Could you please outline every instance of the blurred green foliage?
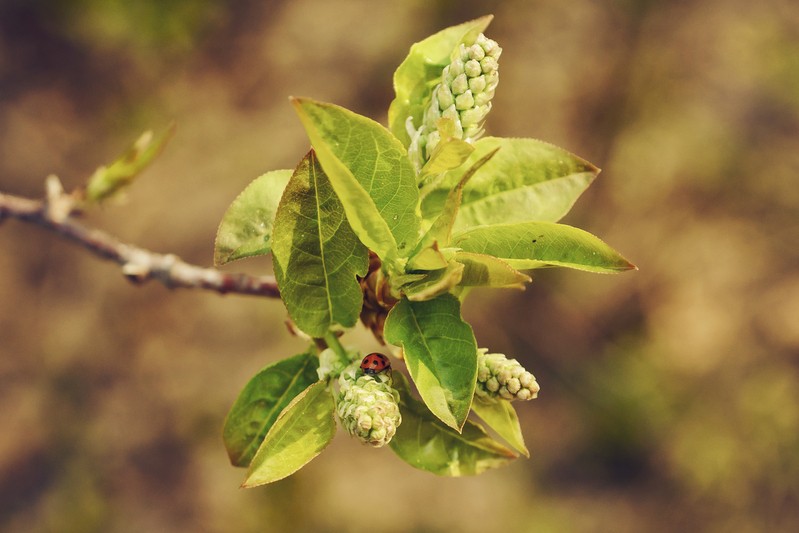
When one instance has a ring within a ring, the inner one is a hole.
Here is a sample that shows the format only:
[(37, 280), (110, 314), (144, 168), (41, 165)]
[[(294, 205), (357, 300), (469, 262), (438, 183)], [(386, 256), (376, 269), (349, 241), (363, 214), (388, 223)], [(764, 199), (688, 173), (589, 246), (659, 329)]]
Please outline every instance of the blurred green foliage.
[(68, 2), (49, 1), (39, 2), (46, 5), (43, 11), (57, 16), (67, 32), (91, 47), (150, 49), (160, 54), (190, 51), (216, 16), (235, 6), (209, 0), (170, 0), (166, 1), (150, 0), (132, 2), (123, 0), (73, 0)]
[[(336, 102), (379, 120), (391, 97), (390, 74), (411, 43), (442, 27), (493, 12), (491, 34), (506, 50), (488, 134), (545, 138), (604, 167), (602, 173), (565, 221), (603, 236), (641, 268), (623, 279), (568, 272), (540, 271), (527, 291), (475, 296), (463, 309), (481, 344), (515, 356), (540, 380), (541, 396), (519, 412), (532, 459), (475, 478), (450, 480), (410, 471), (388, 451), (367, 453), (354, 441), (338, 437), (324, 455), (293, 478), (259, 490), (239, 491), (240, 472), (229, 467), (219, 435), (225, 414), (249, 375), (301, 347), (284, 329), (281, 302), (131, 287), (109, 266), (33, 228), (5, 221), (0, 231), (0, 466), (0, 527), (12, 531), (239, 530), (374, 531), (375, 519), (358, 501), (364, 490), (380, 496), (381, 529), (388, 531), (484, 531), (488, 528), (527, 531), (795, 531), (799, 498), (799, 324), (799, 225), (799, 149), (799, 11), (792, 0), (705, 0), (663, 3), (607, 0), (468, 2), (269, 1), (193, 2), (7, 2), (0, 6), (0, 190), (39, 196), (44, 176), (54, 171), (75, 187), (142, 131), (178, 121), (178, 134), (160, 160), (130, 189), (128, 203), (93, 214), (90, 221), (140, 245), (210, 265), (216, 224), (235, 194), (266, 169), (291, 167), (308, 144), (285, 98), (291, 93)], [(268, 270), (268, 261), (239, 267)]]

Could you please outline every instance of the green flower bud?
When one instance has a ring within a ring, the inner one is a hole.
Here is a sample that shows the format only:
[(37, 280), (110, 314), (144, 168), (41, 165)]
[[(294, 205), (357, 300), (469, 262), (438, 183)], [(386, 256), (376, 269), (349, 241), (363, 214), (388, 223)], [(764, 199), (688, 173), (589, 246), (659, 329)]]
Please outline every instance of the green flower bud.
[(478, 353), (478, 366), (476, 394), (483, 398), (495, 398), (499, 397), (508, 400), (527, 400), (536, 398), (540, 388), (533, 375), (524, 369), (516, 359), (509, 359), (503, 354), (488, 354), (486, 349), (480, 349)]
[(389, 443), (401, 422), (401, 417), (398, 406), (399, 394), (390, 384), (390, 377), (384, 373), (373, 375), (363, 374), (356, 363), (345, 368), (339, 377), (339, 392), (337, 400), (337, 412), (339, 419), (346, 430), (363, 442), (375, 447), (381, 447)]
[(457, 110), (462, 111), (468, 110), (474, 106), (475, 100), (472, 94), (471, 90), (467, 89), (464, 93), (457, 96), (455, 100), (455, 106)]
[(485, 57), (486, 53), (484, 49), (478, 44), (475, 44), (468, 48), (469, 58), (473, 60), (479, 61)]
[(464, 71), (465, 75), (469, 78), (474, 78), (480, 76), (483, 72), (481, 67), (481, 63), (473, 59), (466, 62), (464, 66)]
[(462, 73), (454, 79), (450, 81), (449, 86), (453, 94), (458, 95), (464, 93), (468, 88), (468, 78), (466, 73)]
[(439, 128), (438, 119), (444, 117), (452, 120), (456, 138), (471, 142), (479, 138), (483, 132), (482, 123), (491, 108), (491, 103), (498, 81), (498, 59), (502, 50), (496, 42), (480, 34), (472, 44), (461, 44), (452, 56), (451, 63), (442, 69), (441, 81), (433, 90), (431, 100), (419, 126), (414, 125), (411, 116), (405, 124), (411, 140), (408, 150), (409, 156), (418, 171), (431, 156), (443, 133)]
[[(319, 357), (320, 367), (316, 370), (320, 380), (325, 380), (329, 378), (336, 379), (348, 364), (344, 362), (333, 349), (327, 348), (320, 353)], [(348, 353), (352, 361), (357, 354), (357, 353)]]
[(486, 78), (482, 76), (478, 77), (474, 77), (469, 80), (469, 89), (474, 93), (480, 93), (485, 90), (486, 86)]
[[(454, 104), (455, 100), (453, 95), (450, 89), (447, 85), (439, 85), (436, 94), (438, 101), (438, 107), (441, 109), (445, 109), (449, 107)], [(471, 82), (470, 87), (471, 89)]]

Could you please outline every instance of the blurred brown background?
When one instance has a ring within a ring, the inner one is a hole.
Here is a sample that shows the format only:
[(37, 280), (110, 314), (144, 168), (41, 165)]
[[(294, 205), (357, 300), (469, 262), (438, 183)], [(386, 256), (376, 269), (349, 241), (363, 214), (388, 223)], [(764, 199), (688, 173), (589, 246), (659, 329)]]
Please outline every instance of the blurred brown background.
[[(541, 397), (518, 407), (532, 458), (474, 478), (446, 479), (411, 469), (387, 450), (370, 450), (341, 434), (325, 453), (292, 478), (261, 489), (240, 490), (244, 472), (229, 466), (220, 435), (224, 416), (245, 381), (263, 365), (304, 348), (283, 326), (285, 312), (280, 301), (129, 285), (116, 268), (37, 228), (7, 220), (0, 228), (0, 528), (9, 531), (554, 531), (799, 531), (799, 89), (799, 7), (794, 0), (707, 0), (667, 2), (620, 0), (405, 1), (151, 0), (4, 0), (0, 5), (0, 191), (41, 197), (45, 175), (56, 172), (70, 189), (124, 149), (141, 131), (177, 121), (178, 133), (160, 160), (135, 185), (124, 201), (89, 214), (88, 221), (132, 243), (210, 265), (216, 225), (228, 204), (249, 181), (266, 170), (293, 167), (309, 144), (286, 98), (293, 94), (335, 102), (382, 121), (392, 95), (391, 75), (412, 43), (446, 26), (494, 12), (489, 34), (503, 46), (500, 85), (487, 129), (493, 135), (537, 137), (563, 146), (605, 169), (565, 221), (598, 234), (641, 268), (615, 277), (557, 270), (541, 271), (526, 292), (476, 293), (465, 305), (480, 345), (517, 356), (542, 384)], [(266, 271), (268, 259), (231, 264), (230, 270)], [(350, 341), (371, 348), (369, 337), (360, 328)]]

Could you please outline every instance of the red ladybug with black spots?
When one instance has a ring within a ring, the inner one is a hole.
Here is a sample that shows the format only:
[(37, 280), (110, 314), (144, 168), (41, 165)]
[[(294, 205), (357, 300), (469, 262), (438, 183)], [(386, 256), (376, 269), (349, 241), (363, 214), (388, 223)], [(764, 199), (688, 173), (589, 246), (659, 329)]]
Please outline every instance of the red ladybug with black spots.
[(364, 357), (360, 365), (360, 367), (364, 374), (371, 375), (376, 375), (386, 371), (391, 372), (391, 365), (388, 357), (380, 353), (371, 353)]

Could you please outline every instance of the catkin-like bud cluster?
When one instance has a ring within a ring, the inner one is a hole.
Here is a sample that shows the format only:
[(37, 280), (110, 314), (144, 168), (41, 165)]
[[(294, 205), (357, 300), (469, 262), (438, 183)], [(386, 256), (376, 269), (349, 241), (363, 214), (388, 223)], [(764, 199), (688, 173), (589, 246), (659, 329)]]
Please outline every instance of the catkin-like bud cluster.
[[(418, 171), (429, 158), (442, 137), (442, 130), (449, 136), (471, 142), (480, 137), (483, 132), (482, 124), (491, 107), (491, 102), (499, 79), (498, 62), (502, 50), (496, 42), (487, 38), (481, 33), (471, 45), (461, 44), (454, 54), (450, 64), (443, 69), (441, 81), (433, 90), (430, 104), (425, 113), (420, 127), (416, 128), (409, 117), (408, 128), (411, 139), (409, 154)], [(450, 119), (451, 123), (443, 128), (438, 127), (440, 118)]]
[(390, 379), (386, 374), (366, 375), (362, 374), (357, 365), (353, 364), (345, 369), (339, 377), (339, 392), (337, 402), (337, 412), (339, 419), (346, 430), (363, 442), (375, 447), (381, 447), (389, 443), (401, 422), (401, 417), (398, 404), (400, 394), (390, 386)]
[(320, 380), (324, 380), (330, 378), (334, 379), (338, 377), (347, 365), (337, 353), (332, 348), (328, 348), (319, 353), (319, 368), (317, 369), (317, 373)]
[(485, 398), (495, 398), (499, 397), (508, 400), (527, 400), (536, 398), (540, 388), (533, 375), (529, 372), (515, 359), (509, 359), (503, 354), (489, 354), (486, 349), (480, 349), (478, 355), (478, 369), (476, 389), (476, 395)]

